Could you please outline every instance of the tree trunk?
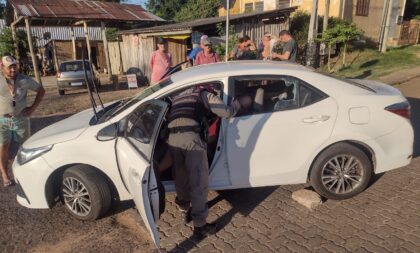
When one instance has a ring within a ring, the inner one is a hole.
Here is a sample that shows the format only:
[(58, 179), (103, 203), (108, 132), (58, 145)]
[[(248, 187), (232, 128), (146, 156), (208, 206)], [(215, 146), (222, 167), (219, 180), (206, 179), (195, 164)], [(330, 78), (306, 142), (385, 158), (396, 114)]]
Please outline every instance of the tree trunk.
[(327, 61), (328, 71), (331, 72), (331, 65), (330, 67), (331, 63), (330, 65), (331, 53), (331, 44), (328, 44), (328, 57)]
[(344, 43), (343, 58), (343, 67), (345, 67), (346, 59), (346, 53), (347, 47), (347, 43)]

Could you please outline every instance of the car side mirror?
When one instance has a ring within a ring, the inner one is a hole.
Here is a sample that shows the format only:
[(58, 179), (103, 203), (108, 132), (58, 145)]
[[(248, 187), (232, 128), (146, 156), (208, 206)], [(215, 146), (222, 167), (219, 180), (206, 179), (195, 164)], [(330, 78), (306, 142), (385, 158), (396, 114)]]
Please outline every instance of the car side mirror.
[(113, 124), (109, 125), (108, 126), (100, 130), (97, 135), (97, 140), (102, 141), (107, 141), (115, 139), (117, 137), (118, 129), (118, 123)]

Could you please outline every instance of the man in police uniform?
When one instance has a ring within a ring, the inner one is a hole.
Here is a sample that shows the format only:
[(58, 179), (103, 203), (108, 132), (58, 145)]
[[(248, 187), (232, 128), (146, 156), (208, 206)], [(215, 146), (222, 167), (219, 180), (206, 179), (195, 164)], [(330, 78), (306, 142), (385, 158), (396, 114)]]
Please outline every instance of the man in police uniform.
[(216, 232), (216, 224), (205, 222), (208, 215), (207, 197), (208, 191), (208, 171), (207, 144), (202, 135), (208, 130), (199, 125), (209, 113), (213, 113), (220, 117), (227, 118), (233, 116), (241, 109), (250, 108), (252, 103), (251, 98), (247, 96), (234, 100), (231, 106), (226, 106), (220, 98), (208, 88), (200, 87), (194, 87), (184, 91), (174, 97), (171, 109), (169, 115), (169, 126), (170, 133), (168, 142), (170, 151), (174, 160), (175, 178), (175, 183), (177, 196), (176, 202), (186, 215), (185, 220), (189, 222), (189, 216), (192, 218), (194, 227), (194, 235), (203, 237)]
[[(29, 118), (38, 106), (40, 103), (45, 93), (44, 87), (31, 78), (17, 72), (17, 61), (12, 56), (3, 56), (1, 63), (0, 86), (0, 151), (1, 157), (0, 170), (3, 181), (3, 186), (6, 187), (12, 186), (14, 183), (13, 179), (10, 179), (8, 173), (8, 163), (10, 158), (10, 144), (13, 141), (21, 145), (29, 135)], [(30, 90), (37, 92), (34, 102), (31, 106), (27, 106), (27, 91)]]

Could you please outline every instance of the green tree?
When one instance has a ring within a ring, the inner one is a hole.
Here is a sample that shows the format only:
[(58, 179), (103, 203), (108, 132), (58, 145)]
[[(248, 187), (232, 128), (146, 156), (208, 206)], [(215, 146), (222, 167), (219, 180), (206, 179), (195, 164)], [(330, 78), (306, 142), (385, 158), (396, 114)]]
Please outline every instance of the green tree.
[[(7, 27), (1, 31), (0, 36), (0, 55), (11, 55), (15, 57), (16, 57), (14, 46), (14, 43), (11, 28)], [(23, 30), (17, 30), (16, 32), (18, 44), (19, 54), (21, 58), (26, 58), (27, 56), (26, 52), (30, 51), (29, 50), (29, 45), (27, 41), (27, 35), (25, 31)]]
[(186, 4), (187, 0), (149, 0), (146, 4), (146, 6), (147, 10), (162, 18), (166, 20), (174, 20), (175, 15), (180, 11), (182, 7)]
[(178, 22), (211, 17), (214, 17), (218, 15), (218, 8), (220, 5), (220, 0), (187, 0), (187, 3), (183, 5), (179, 11), (175, 14), (174, 19), (174, 20)]
[[(235, 46), (238, 42), (238, 38), (235, 32), (235, 28), (233, 25), (229, 27), (229, 40), (228, 38), (229, 45), (228, 52), (231, 52)], [(226, 49), (226, 43), (222, 43), (214, 46), (215, 53), (216, 52), (219, 56), (222, 61), (223, 60), (225, 59)], [(225, 38), (226, 32), (225, 23), (219, 23), (216, 28), (217, 32), (220, 37)]]
[(118, 39), (118, 34), (117, 36), (118, 29), (116, 28), (112, 28), (112, 27), (110, 28), (106, 28), (106, 37), (108, 41), (117, 41)]
[(337, 24), (323, 32), (321, 37), (322, 38), (318, 40), (327, 44), (328, 48), (328, 70), (331, 71), (330, 67), (330, 63), (331, 47), (335, 44), (343, 43), (343, 61), (342, 63), (344, 67), (346, 63), (346, 54), (348, 45), (350, 41), (355, 39), (362, 35), (363, 33), (355, 24), (351, 24), (347, 22), (338, 22)]
[(420, 0), (407, 0), (406, 5), (405, 11), (404, 15), (405, 19), (410, 19), (415, 18), (419, 16), (420, 16)]

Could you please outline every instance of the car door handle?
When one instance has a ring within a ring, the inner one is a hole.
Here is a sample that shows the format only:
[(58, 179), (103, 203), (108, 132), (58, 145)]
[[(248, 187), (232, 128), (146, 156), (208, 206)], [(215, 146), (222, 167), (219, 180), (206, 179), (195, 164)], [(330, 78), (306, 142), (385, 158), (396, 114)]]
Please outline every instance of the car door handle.
[(325, 115), (317, 115), (319, 116), (314, 116), (306, 118), (303, 119), (303, 122), (306, 123), (311, 123), (327, 121), (330, 117), (331, 116)]

